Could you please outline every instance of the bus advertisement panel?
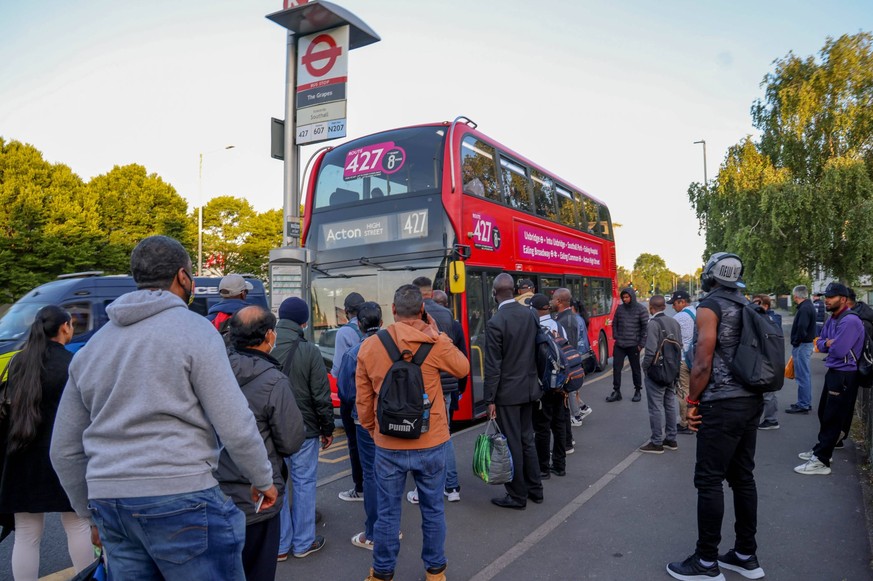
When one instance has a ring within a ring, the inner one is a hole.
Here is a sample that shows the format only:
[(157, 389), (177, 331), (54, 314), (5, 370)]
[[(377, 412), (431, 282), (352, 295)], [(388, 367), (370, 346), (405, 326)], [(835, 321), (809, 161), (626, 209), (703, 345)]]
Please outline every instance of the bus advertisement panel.
[(611, 315), (617, 302), (615, 250), (608, 208), (601, 202), (476, 131), (474, 123), (455, 122), (396, 129), (361, 138), (316, 154), (306, 191), (303, 242), (316, 256), (311, 268), (311, 333), (329, 363), (333, 356), (333, 338), (338, 327), (348, 322), (343, 307), (345, 297), (353, 291), (382, 306), (384, 325), (390, 324), (394, 290), (422, 275), (434, 280), (434, 287), (449, 292), (446, 273), (452, 261), (464, 260), (466, 269), (463, 292), (450, 294), (450, 307), (464, 329), (472, 372), (453, 419), (468, 420), (485, 415), (483, 390), (485, 324), (496, 306), (491, 299), (491, 283), (501, 271), (534, 281), (537, 291), (546, 294), (564, 286), (585, 306), (588, 317), (588, 336), (599, 367), (604, 367), (612, 350)]

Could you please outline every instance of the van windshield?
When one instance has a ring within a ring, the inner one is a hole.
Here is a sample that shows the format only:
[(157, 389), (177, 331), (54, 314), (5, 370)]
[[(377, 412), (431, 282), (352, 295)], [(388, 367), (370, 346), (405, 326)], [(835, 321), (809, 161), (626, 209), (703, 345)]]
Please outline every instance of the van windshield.
[(35, 318), (36, 314), (47, 303), (34, 303), (30, 302), (24, 303), (19, 302), (13, 305), (0, 320), (0, 341), (13, 341), (25, 338)]

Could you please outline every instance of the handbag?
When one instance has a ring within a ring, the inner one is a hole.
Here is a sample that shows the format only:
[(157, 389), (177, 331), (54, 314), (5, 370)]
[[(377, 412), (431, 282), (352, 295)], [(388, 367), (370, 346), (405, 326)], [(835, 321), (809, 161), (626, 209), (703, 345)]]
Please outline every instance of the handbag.
[(791, 356), (788, 361), (786, 365), (784, 374), (785, 378), (790, 379), (795, 379), (794, 363), (793, 356)]
[(97, 556), (96, 560), (81, 571), (69, 581), (107, 581), (107, 574), (105, 561), (101, 549), (96, 549)]
[(508, 483), (513, 479), (514, 469), (512, 459), (506, 438), (500, 431), (495, 421), (491, 418), (487, 424), (484, 432), (478, 436), (475, 443), (473, 459), (473, 472), (486, 483), (495, 485)]

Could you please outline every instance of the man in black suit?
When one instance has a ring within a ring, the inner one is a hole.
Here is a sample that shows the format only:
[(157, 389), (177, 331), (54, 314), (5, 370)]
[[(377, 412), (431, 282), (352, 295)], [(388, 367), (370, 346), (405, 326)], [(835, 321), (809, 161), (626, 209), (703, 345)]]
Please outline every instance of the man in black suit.
[(486, 328), (484, 400), (488, 403), (488, 416), (496, 421), (507, 441), (513, 459), (514, 479), (505, 485), (507, 495), (490, 500), (496, 506), (524, 510), (528, 499), (536, 503), (543, 502), (543, 491), (533, 430), (533, 407), (542, 395), (536, 373), (535, 344), (537, 321), (530, 309), (516, 302), (513, 297), (514, 284), (511, 275), (503, 273), (494, 278), (492, 296), (498, 304), (497, 312), (489, 319)]

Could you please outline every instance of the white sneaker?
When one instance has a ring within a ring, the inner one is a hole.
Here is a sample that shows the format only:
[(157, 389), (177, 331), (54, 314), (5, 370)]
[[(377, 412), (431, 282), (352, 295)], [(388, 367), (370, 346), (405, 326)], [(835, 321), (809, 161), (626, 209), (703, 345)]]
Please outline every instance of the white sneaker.
[(408, 502), (412, 504), (419, 504), (419, 500), (418, 495), (417, 488), (414, 488), (412, 491), (408, 492), (406, 497)]
[(794, 471), (799, 474), (810, 475), (827, 475), (831, 474), (831, 468), (822, 463), (818, 458), (814, 457), (802, 465), (795, 467)]
[(593, 412), (593, 410), (590, 406), (586, 405), (585, 407), (580, 410), (580, 414), (582, 420), (583, 419)]
[(583, 422), (582, 423), (582, 419), (585, 417), (580, 414), (579, 416), (575, 416), (571, 417), (570, 424), (571, 422), (571, 426), (576, 427), (581, 426)]
[(338, 498), (344, 501), (355, 502), (363, 502), (363, 493), (358, 493), (354, 487), (349, 490), (340, 492), (338, 495)]
[(808, 461), (815, 457), (813, 450), (808, 450), (810, 451), (803, 452), (798, 454), (798, 456), (801, 460)]
[(565, 453), (568, 455), (571, 454), (573, 454), (575, 451), (574, 447), (569, 447), (571, 448), (566, 449)]
[(452, 490), (444, 490), (444, 494), (447, 498), (448, 502), (459, 502), (461, 498), (460, 493), (458, 489), (454, 489)]

